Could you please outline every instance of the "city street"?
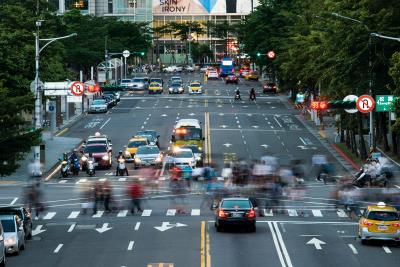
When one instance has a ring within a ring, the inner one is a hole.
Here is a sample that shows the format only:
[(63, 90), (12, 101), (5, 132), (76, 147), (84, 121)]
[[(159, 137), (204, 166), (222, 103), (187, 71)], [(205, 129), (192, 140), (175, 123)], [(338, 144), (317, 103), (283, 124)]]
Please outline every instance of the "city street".
[[(96, 132), (107, 135), (112, 141), (114, 162), (110, 170), (96, 170), (96, 176), (90, 178), (82, 171), (78, 177), (60, 178), (59, 172), (55, 172), (49, 181), (41, 185), (46, 208), (37, 220), (33, 221), (34, 235), (20, 255), (7, 257), (7, 266), (100, 266), (111, 267), (132, 266), (217, 267), (270, 266), (282, 267), (303, 266), (381, 266), (398, 266), (400, 262), (400, 247), (388, 242), (376, 242), (367, 246), (361, 245), (357, 232), (358, 226), (357, 218), (350, 218), (345, 211), (334, 206), (332, 193), (336, 185), (317, 182), (312, 166), (312, 156), (317, 153), (327, 155), (334, 164), (337, 175), (346, 175), (345, 165), (330, 152), (334, 150), (307, 126), (303, 116), (288, 103), (286, 95), (263, 95), (260, 82), (240, 80), (239, 84), (226, 84), (222, 79), (206, 81), (203, 95), (188, 95), (186, 87), (183, 95), (168, 95), (165, 84), (163, 95), (144, 95), (122, 92), (120, 103), (105, 114), (89, 114), (66, 131), (63, 136), (85, 139)], [(204, 205), (200, 185), (196, 184), (192, 190), (180, 195), (185, 204), (185, 214), (179, 214), (171, 202), (175, 198), (168, 185), (168, 173), (166, 169), (161, 169), (158, 191), (147, 189), (143, 202), (143, 213), (130, 214), (130, 198), (125, 194), (130, 177), (139, 177), (140, 170), (134, 170), (132, 163), (127, 163), (130, 176), (115, 176), (115, 157), (138, 130), (156, 130), (160, 136), (161, 151), (168, 151), (175, 121), (191, 117), (201, 121), (206, 140), (205, 151), (219, 172), (229, 159), (245, 160), (249, 163), (266, 155), (272, 155), (289, 160), (302, 159), (306, 167), (305, 196), (283, 200), (279, 212), (267, 209), (262, 211), (265, 216), (257, 217), (257, 231), (253, 233), (238, 231), (217, 232), (214, 226), (215, 216), (209, 205)], [(80, 205), (84, 202), (81, 187), (86, 181), (101, 181), (110, 180), (113, 189), (114, 205), (119, 209), (109, 213), (104, 212), (102, 204), (95, 215), (82, 213)], [(19, 184), (0, 185), (0, 204), (24, 204), (23, 183)], [(193, 80), (203, 81), (203, 73), (182, 74), (181, 78), (186, 85)], [(249, 101), (248, 92), (253, 86), (257, 93), (256, 101)], [(241, 91), (242, 100), (234, 101), (234, 95), (237, 88)], [(161, 74), (166, 84), (171, 75)]]

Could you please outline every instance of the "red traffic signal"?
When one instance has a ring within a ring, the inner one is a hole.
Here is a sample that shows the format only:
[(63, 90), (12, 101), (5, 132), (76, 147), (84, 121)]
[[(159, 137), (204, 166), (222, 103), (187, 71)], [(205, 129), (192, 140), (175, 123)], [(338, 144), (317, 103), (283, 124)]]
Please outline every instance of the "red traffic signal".
[(328, 102), (326, 101), (312, 101), (311, 104), (311, 109), (318, 110), (326, 110), (328, 107)]
[(272, 51), (268, 51), (267, 56), (269, 59), (274, 59), (276, 56), (275, 52), (271, 50)]

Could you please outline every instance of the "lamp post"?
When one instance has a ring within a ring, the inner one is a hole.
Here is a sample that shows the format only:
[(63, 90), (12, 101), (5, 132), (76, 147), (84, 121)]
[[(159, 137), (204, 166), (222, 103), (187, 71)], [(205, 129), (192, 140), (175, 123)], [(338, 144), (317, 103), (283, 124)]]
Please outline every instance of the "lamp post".
[[(37, 20), (36, 23), (36, 33), (34, 33), (35, 37), (35, 82), (34, 80), (35, 87), (34, 94), (35, 92), (34, 123), (35, 129), (38, 130), (42, 128), (42, 96), (41, 98), (42, 89), (40, 85), (39, 74), (40, 57), (40, 53), (50, 44), (55, 41), (72, 37), (78, 35), (75, 33), (68, 35), (54, 38), (50, 38), (40, 39), (39, 36), (39, 32), (42, 25), (43, 20)], [(40, 166), (40, 146), (34, 146), (34, 162), (35, 166)], [(40, 168), (36, 168), (35, 172), (32, 174), (35, 176), (41, 176)], [(40, 48), (40, 41), (46, 41), (47, 43)]]

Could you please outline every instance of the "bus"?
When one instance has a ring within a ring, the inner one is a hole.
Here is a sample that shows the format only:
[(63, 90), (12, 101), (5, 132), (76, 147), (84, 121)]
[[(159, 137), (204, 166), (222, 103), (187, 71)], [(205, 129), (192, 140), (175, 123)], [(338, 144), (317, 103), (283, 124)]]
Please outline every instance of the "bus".
[(176, 124), (174, 128), (173, 133), (171, 140), (173, 148), (176, 148), (187, 145), (196, 145), (200, 151), (203, 149), (203, 145), (204, 139), (202, 132), (201, 123), (196, 119), (180, 119)]
[(230, 58), (224, 58), (221, 60), (220, 67), (220, 77), (225, 77), (229, 75), (234, 73), (234, 61)]

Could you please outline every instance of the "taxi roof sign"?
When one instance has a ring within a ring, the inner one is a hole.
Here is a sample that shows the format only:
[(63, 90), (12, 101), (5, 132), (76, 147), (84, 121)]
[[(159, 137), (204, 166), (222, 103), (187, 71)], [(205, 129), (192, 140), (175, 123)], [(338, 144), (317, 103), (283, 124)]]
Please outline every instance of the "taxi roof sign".
[(383, 202), (378, 202), (377, 205), (377, 207), (382, 208), (386, 207), (386, 204)]

